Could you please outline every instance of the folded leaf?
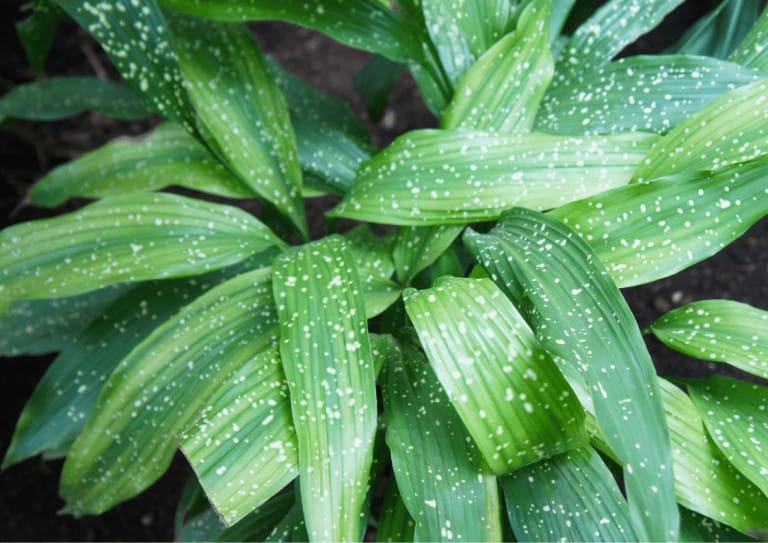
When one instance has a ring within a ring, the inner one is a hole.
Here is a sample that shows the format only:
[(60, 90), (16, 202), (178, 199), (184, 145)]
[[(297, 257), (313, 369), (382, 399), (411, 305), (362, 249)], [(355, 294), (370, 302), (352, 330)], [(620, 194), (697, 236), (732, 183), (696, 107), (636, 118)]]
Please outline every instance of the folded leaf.
[(310, 540), (355, 541), (359, 539), (360, 515), (366, 495), (376, 424), (376, 400), (374, 367), (357, 272), (352, 255), (343, 238), (333, 236), (291, 249), (275, 260), (273, 284), (281, 331), (280, 352), (289, 389), (298, 445), (302, 503)]
[(469, 131), (418, 130), (400, 137), (389, 147), (362, 165), (355, 182), (343, 200), (330, 214), (334, 216), (401, 225), (457, 224), (497, 219), (505, 209), (518, 205), (539, 209), (548, 209), (628, 183), (632, 171), (640, 162), (656, 139), (654, 135), (638, 134), (600, 137), (568, 138), (537, 134), (503, 135)]
[(713, 255), (743, 235), (751, 226), (768, 213), (767, 185), (768, 160), (761, 158), (750, 162), (726, 167), (715, 172), (683, 173), (649, 183), (640, 183), (614, 189), (552, 210), (549, 215), (560, 220), (578, 233), (595, 251), (620, 287), (634, 286), (667, 277)]
[(499, 514), (499, 499), (496, 479), (485, 463), (431, 368), (414, 348), (405, 347), (403, 357), (388, 364), (384, 377), (383, 396), (387, 426), (386, 441), (391, 451), (393, 470), (402, 499), (415, 523), (415, 539), (421, 541), (449, 541), (454, 539), (472, 541), (501, 541), (501, 524)]
[(93, 77), (56, 77), (16, 86), (0, 99), (0, 121), (7, 117), (29, 120), (44, 121), (57, 120), (76, 115), (89, 110), (111, 117), (124, 120), (144, 119), (152, 115), (145, 103), (132, 91), (122, 84)]
[(258, 220), (240, 209), (169, 194), (139, 194), (109, 198), (89, 205), (76, 212), (54, 218), (18, 224), (0, 232), (0, 314), (15, 300), (65, 297), (86, 292), (114, 283), (194, 275), (232, 265), (271, 246), (283, 246), (282, 242)]
[(500, 479), (501, 486), (504, 492), (510, 522), (518, 541), (637, 541), (638, 537), (633, 530), (627, 503), (617, 485), (611, 472), (592, 447), (583, 447), (528, 466)]
[(78, 0), (54, 0), (61, 8), (100, 43), (126, 81), (159, 115), (179, 122), (191, 130), (194, 126), (192, 109), (183, 87), (176, 54), (170, 42), (170, 38), (164, 17), (155, 0), (145, 0), (141, 2), (105, 3), (91, 3)]
[(536, 121), (536, 129), (547, 133), (568, 135), (607, 134), (628, 131), (668, 132), (687, 118), (727, 92), (762, 78), (761, 74), (737, 64), (705, 57), (674, 55), (665, 56), (656, 55), (624, 58), (582, 76), (578, 85), (561, 86), (547, 94)]
[(730, 300), (706, 300), (693, 303), (671, 311), (654, 322), (650, 328), (654, 335), (670, 347), (692, 357), (708, 361), (728, 363), (744, 371), (768, 380), (768, 312), (743, 303)]
[(67, 510), (76, 515), (100, 513), (147, 488), (166, 470), (176, 449), (176, 437), (196, 419), (220, 384), (246, 363), (277, 343), (277, 319), (271, 295), (269, 270), (256, 270), (236, 277), (210, 290), (160, 326), (129, 353), (105, 384), (92, 415), (69, 453), (62, 472), (61, 494), (67, 503)]
[(745, 66), (764, 72), (768, 72), (768, 7), (766, 7), (745, 38), (731, 55), (729, 59)]
[(584, 426), (584, 412), (572, 390), (512, 304), (489, 279), (463, 279), (446, 277), (434, 288), (422, 291), (406, 291), (404, 297), (406, 309), (442, 385), (481, 453), (495, 473), (502, 474), (586, 444), (588, 438)]
[(594, 251), (573, 231), (554, 219), (530, 210), (516, 209), (505, 214), (499, 224), (485, 236), (467, 229), (464, 236), (465, 243), (494, 279), (518, 300), (538, 339), (571, 381), (585, 381), (591, 392), (598, 427), (622, 466), (633, 526), (640, 539), (659, 540), (676, 537), (679, 521), (674, 495), (671, 448), (654, 367), (631, 311)]
[(302, 176), (296, 152), (296, 144), (285, 100), (247, 26), (213, 22), (177, 15), (169, 19), (174, 44), (179, 54), (179, 62), (187, 91), (197, 113), (198, 128), (204, 139), (236, 175), (252, 190), (271, 203), (289, 218), (304, 237), (308, 237), (307, 225), (301, 200)]
[(115, 195), (154, 191), (173, 185), (231, 198), (248, 198), (254, 196), (253, 192), (235, 177), (202, 145), (181, 126), (169, 123), (160, 126), (147, 136), (139, 139), (117, 139), (98, 149), (54, 169), (36, 183), (30, 191), (29, 195), (33, 203), (50, 207), (57, 206), (72, 197), (102, 198)]
[[(535, 0), (529, 4), (520, 17), (516, 30), (503, 38), (485, 52), (466, 72), (456, 86), (454, 97), (442, 117), (441, 127), (447, 129), (457, 128), (505, 132), (526, 132), (531, 129), (539, 104), (553, 75), (553, 62), (549, 47), (548, 25), (550, 12), (550, 0)], [(449, 4), (440, 0), (434, 0), (449, 11), (457, 13)], [(476, 0), (473, 5), (483, 3)], [(504, 0), (508, 10), (510, 4)]]

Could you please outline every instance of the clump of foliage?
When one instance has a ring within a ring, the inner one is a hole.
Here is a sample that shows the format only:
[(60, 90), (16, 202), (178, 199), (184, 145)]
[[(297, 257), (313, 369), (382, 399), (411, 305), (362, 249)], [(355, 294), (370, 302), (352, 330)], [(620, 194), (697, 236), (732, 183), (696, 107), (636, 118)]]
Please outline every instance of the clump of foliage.
[[(143, 139), (114, 141), (48, 173), (28, 193), (33, 204), (54, 207), (75, 196), (97, 200), (69, 214), (11, 226), (0, 233), (0, 346), (7, 355), (61, 351), (22, 413), (4, 466), (37, 454), (66, 458), (60, 488), (68, 513), (98, 514), (139, 493), (160, 477), (179, 448), (196, 473), (179, 507), (179, 534), (183, 539), (357, 541), (374, 525), (378, 540), (729, 540), (765, 536), (768, 525), (768, 483), (763, 446), (768, 442), (768, 390), (764, 385), (719, 376), (673, 383), (657, 376), (639, 328), (618, 288), (655, 281), (706, 259), (736, 239), (768, 211), (768, 16), (755, 1), (724, 0), (665, 54), (614, 59), (626, 46), (658, 24), (681, 0), (611, 0), (591, 11), (573, 0), (342, 0), (156, 0), (98, 2), (36, 0), (20, 31), (34, 65), (41, 66), (57, 20), (69, 15), (101, 43), (128, 85), (85, 78), (56, 78), (20, 86), (0, 100), (0, 116), (53, 119), (91, 108), (122, 118), (162, 117), (166, 120)], [(354, 83), (378, 112), (392, 79), (407, 65), (441, 127), (405, 133), (383, 150), (375, 149), (349, 106), (291, 75), (261, 53), (244, 21), (278, 19), (312, 27), (347, 45), (377, 53)], [(646, 331), (692, 357), (731, 364), (762, 379), (768, 378), (768, 311), (727, 300), (702, 300), (664, 314)], [(302, 199), (320, 194), (340, 196), (329, 216), (392, 226), (384, 236), (364, 225), (311, 241)], [(260, 218), (231, 205), (161, 190), (171, 185), (230, 199), (261, 200)]]

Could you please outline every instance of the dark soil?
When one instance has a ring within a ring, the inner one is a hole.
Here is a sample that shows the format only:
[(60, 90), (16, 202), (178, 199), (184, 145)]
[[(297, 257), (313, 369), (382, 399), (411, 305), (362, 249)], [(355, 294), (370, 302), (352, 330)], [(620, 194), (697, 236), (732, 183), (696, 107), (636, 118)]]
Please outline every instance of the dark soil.
[[(61, 462), (32, 459), (0, 472), (0, 540), (170, 540), (173, 536), (173, 514), (184, 482), (191, 472), (183, 459), (177, 457), (168, 473), (147, 492), (102, 516), (77, 519), (55, 513), (63, 506), (57, 491)], [(47, 216), (53, 212), (22, 205), (24, 195), (32, 183), (55, 165), (97, 147), (117, 135), (142, 133), (150, 126), (146, 123), (124, 123), (90, 113), (56, 123), (12, 123), (0, 136), (0, 226)], [(768, 252), (761, 248), (768, 236), (768, 220), (762, 220), (742, 238), (715, 257), (663, 281), (624, 291), (641, 327), (645, 327), (668, 310), (698, 299), (728, 298), (768, 309)], [(257, 37), (263, 47), (287, 67), (319, 87), (347, 99), (363, 117), (365, 109), (351, 87), (351, 78), (370, 55), (341, 46), (315, 32), (279, 23), (254, 24)], [(0, 455), (6, 451), (17, 417), (53, 357), (25, 357), (0, 360), (3, 378), (0, 387)], [(46, 71), (46, 75), (115, 74), (96, 44), (72, 23), (61, 26)], [(374, 143), (383, 147), (397, 135), (411, 129), (435, 126), (435, 118), (426, 110), (411, 79), (406, 75), (397, 82), (381, 125), (370, 124)], [(17, 0), (3, 3), (0, 43), (3, 59), (0, 68), (0, 95), (17, 84), (34, 79), (10, 23), (20, 19)], [(707, 2), (690, 0), (668, 18), (662, 29), (636, 43), (626, 53), (656, 52), (675, 41), (684, 28), (704, 12)], [(649, 338), (651, 352), (660, 375), (692, 376), (718, 370), (738, 375), (731, 367), (694, 361), (675, 353)], [(333, 204), (327, 199), (320, 201), (311, 224), (319, 236), (324, 228), (320, 210)]]

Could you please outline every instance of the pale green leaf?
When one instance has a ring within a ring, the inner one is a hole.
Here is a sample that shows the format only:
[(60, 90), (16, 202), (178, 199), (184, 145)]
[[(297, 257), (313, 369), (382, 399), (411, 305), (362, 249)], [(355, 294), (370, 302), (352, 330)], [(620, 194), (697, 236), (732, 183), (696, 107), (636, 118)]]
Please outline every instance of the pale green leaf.
[(648, 183), (640, 183), (614, 189), (555, 209), (548, 214), (562, 221), (577, 232), (594, 250), (608, 269), (618, 286), (625, 287), (643, 284), (669, 276), (711, 256), (740, 237), (756, 222), (768, 213), (768, 186), (765, 179), (768, 174), (768, 160), (761, 158), (748, 163), (729, 166), (715, 172), (684, 173)]
[(584, 412), (572, 390), (514, 306), (490, 280), (446, 277), (431, 289), (420, 291), (406, 291), (404, 297), (406, 309), (438, 378), (485, 460), (495, 473), (502, 474), (583, 445), (588, 440), (584, 425)]
[(646, 181), (681, 171), (702, 170), (716, 170), (732, 164), (748, 161), (768, 153), (768, 81), (760, 80), (725, 94), (681, 123), (673, 130), (659, 140), (643, 160), (633, 175), (633, 181)]
[(577, 0), (552, 0), (552, 11), (549, 19), (550, 23), (549, 29), (550, 43), (553, 44), (560, 38), (560, 34)]
[(181, 126), (173, 124), (165, 124), (158, 127), (149, 135), (136, 139), (121, 138), (54, 169), (36, 183), (30, 191), (29, 195), (33, 203), (50, 207), (56, 206), (75, 196), (97, 198), (158, 190), (173, 185), (231, 198), (247, 198), (255, 196), (247, 187), (236, 178), (202, 145)]
[(58, 298), (86, 292), (115, 283), (194, 275), (232, 265), (271, 246), (283, 246), (282, 242), (258, 220), (240, 209), (179, 196), (161, 193), (119, 196), (102, 200), (67, 215), (15, 225), (0, 232), (0, 313), (13, 301), (23, 299)]
[(144, 119), (152, 115), (145, 103), (132, 91), (126, 86), (116, 82), (97, 78), (72, 76), (73, 77), (56, 77), (32, 82), (14, 87), (0, 99), (0, 121), (4, 118), (13, 118), (40, 121), (57, 120), (76, 115), (88, 110), (119, 119), (126, 120)]
[(500, 507), (496, 478), (487, 466), (445, 393), (431, 368), (414, 348), (405, 346), (402, 358), (392, 361), (385, 371), (383, 388), (384, 412), (387, 423), (386, 441), (391, 451), (393, 470), (402, 499), (415, 524), (415, 539), (421, 541), (497, 541), (501, 539)]
[(399, 225), (463, 224), (470, 222), (496, 220), (505, 209), (520, 205), (537, 209), (548, 209), (628, 183), (633, 172), (658, 136), (643, 134), (570, 138), (538, 134), (504, 135), (470, 131), (418, 130), (402, 136), (386, 149), (361, 166), (357, 179), (344, 199), (330, 214), (334, 216)]
[(404, 227), (400, 229), (394, 246), (392, 250), (392, 256), (398, 281), (404, 285), (408, 284), (418, 273), (436, 261), (451, 245), (462, 231), (464, 225), (438, 225), (427, 227)]
[(505, 287), (523, 310), (538, 338), (571, 382), (583, 381), (590, 391), (598, 426), (607, 442), (616, 454), (622, 467), (634, 529), (640, 539), (663, 540), (676, 537), (679, 521), (674, 497), (671, 448), (654, 367), (631, 311), (594, 251), (574, 232), (555, 219), (530, 210), (516, 209), (505, 214), (500, 222), (489, 234), (481, 235), (467, 229), (463, 240), (496, 282)]
[(105, 385), (91, 417), (69, 453), (62, 472), (61, 494), (67, 503), (67, 510), (76, 515), (102, 512), (147, 488), (166, 470), (176, 449), (176, 439), (197, 417), (221, 383), (244, 364), (277, 343), (278, 329), (270, 285), (270, 271), (266, 269), (240, 275), (210, 290), (160, 326), (129, 353), (120, 363)]
[(650, 328), (654, 335), (670, 347), (692, 357), (708, 361), (724, 362), (764, 379), (768, 379), (768, 312), (746, 304), (730, 300), (703, 300), (672, 310), (653, 323)]
[(342, 237), (331, 237), (288, 250), (275, 260), (273, 286), (279, 314), (281, 331), (280, 352), (290, 392), (294, 423), (297, 432), (302, 502), (310, 540), (350, 541), (359, 539), (360, 515), (366, 495), (376, 424), (375, 375), (365, 317), (365, 309), (353, 257)]
[[(505, 132), (526, 132), (530, 130), (539, 104), (552, 77), (553, 65), (547, 30), (550, 0), (537, 0), (530, 3), (521, 16), (516, 30), (500, 40), (473, 64), (458, 82), (454, 97), (442, 117), (441, 127), (447, 129), (458, 128)], [(450, 5), (440, 0), (436, 0), (439, 4)]]
[(739, 45), (729, 58), (733, 61), (748, 67), (768, 73), (768, 6), (767, 6), (742, 42)]
[(624, 58), (583, 76), (578, 85), (559, 87), (546, 95), (536, 121), (536, 129), (549, 133), (566, 135), (605, 134), (627, 131), (668, 132), (687, 118), (727, 92), (762, 78), (757, 72), (734, 63), (703, 57), (676, 55), (662, 55)]
[(183, 87), (178, 62), (163, 15), (155, 0), (113, 3), (108, 2), (92, 3), (79, 0), (55, 0), (73, 19), (100, 43), (128, 84), (148, 102), (158, 114), (181, 123), (190, 130), (194, 126), (192, 109)]
[[(765, 465), (765, 451), (764, 444), (768, 442), (768, 387), (718, 375), (712, 375), (702, 380), (687, 380), (686, 385), (691, 398), (704, 422), (710, 436), (721, 452), (738, 470), (766, 494), (768, 495), (768, 469)], [(768, 518), (763, 527), (768, 528)]]
[(179, 60), (187, 91), (197, 113), (197, 126), (203, 138), (229, 168), (253, 191), (272, 204), (289, 218), (305, 238), (309, 236), (301, 198), (302, 176), (298, 160), (294, 135), (286, 103), (262, 54), (246, 25), (211, 22), (180, 15), (169, 18), (174, 44), (178, 50)]
[(380, 543), (391, 542), (412, 542), (414, 539), (415, 527), (415, 523), (405, 506), (394, 478), (390, 478), (389, 483), (381, 505), (376, 532), (376, 541)]
[(627, 504), (611, 472), (592, 447), (582, 447), (526, 467), (500, 479), (501, 486), (504, 492), (510, 523), (519, 541), (637, 541), (638, 537), (633, 530)]

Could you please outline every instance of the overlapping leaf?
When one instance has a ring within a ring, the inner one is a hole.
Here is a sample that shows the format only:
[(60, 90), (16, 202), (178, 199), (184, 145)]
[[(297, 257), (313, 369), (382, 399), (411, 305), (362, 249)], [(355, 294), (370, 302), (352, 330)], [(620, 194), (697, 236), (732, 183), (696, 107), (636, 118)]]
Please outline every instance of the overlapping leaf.
[(90, 291), (113, 283), (194, 275), (234, 264), (271, 246), (279, 246), (283, 243), (258, 220), (240, 209), (169, 194), (139, 194), (109, 198), (89, 205), (76, 212), (51, 219), (26, 222), (3, 230), (0, 235), (0, 312), (4, 312), (13, 300), (63, 297)]
[(405, 68), (402, 64), (392, 61), (380, 55), (374, 55), (353, 77), (353, 85), (357, 93), (365, 104), (368, 115), (375, 122), (379, 122), (386, 108), (393, 85), (401, 75)]
[(362, 165), (354, 185), (331, 215), (368, 221), (404, 225), (456, 224), (497, 219), (505, 209), (518, 205), (539, 209), (548, 209), (625, 184), (657, 137), (652, 135), (638, 134), (599, 137), (569, 138), (537, 134), (503, 135), (472, 131), (420, 130), (401, 136), (389, 147)]
[(280, 352), (291, 397), (291, 403), (298, 442), (302, 502), (310, 539), (358, 540), (361, 513), (366, 495), (376, 424), (375, 374), (356, 265), (345, 241), (341, 237), (333, 236), (286, 251), (275, 262), (273, 286), (278, 307), (281, 332)]
[(28, 195), (35, 204), (53, 207), (75, 196), (94, 198), (158, 190), (170, 185), (174, 185), (231, 198), (244, 198), (253, 197), (253, 193), (235, 177), (202, 145), (181, 126), (169, 123), (158, 127), (148, 136), (137, 140), (119, 139), (54, 169), (34, 185)]
[(395, 480), (391, 477), (387, 489), (378, 518), (376, 537), (376, 542), (413, 541), (415, 532), (415, 523), (404, 504)]
[(463, 279), (447, 277), (434, 288), (422, 291), (406, 291), (404, 298), (408, 314), (442, 385), (481, 453), (495, 473), (502, 474), (586, 444), (587, 436), (583, 424), (584, 412), (572, 390), (512, 304), (489, 279)]
[(730, 60), (751, 68), (764, 72), (768, 72), (768, 6), (764, 10), (745, 38), (731, 55)]
[(194, 421), (220, 384), (247, 362), (277, 343), (278, 328), (271, 290), (269, 270), (256, 270), (236, 277), (212, 289), (164, 323), (130, 352), (107, 381), (91, 417), (69, 453), (62, 472), (61, 494), (67, 503), (67, 510), (76, 515), (102, 512), (143, 490), (158, 478), (168, 466), (176, 448), (176, 437)]
[(669, 312), (652, 324), (650, 329), (659, 339), (672, 348), (693, 357), (709, 361), (726, 362), (746, 372), (768, 380), (768, 312), (743, 303), (730, 300), (706, 300), (693, 303)]
[[(406, 347), (401, 358), (390, 363), (385, 372), (383, 390), (387, 428), (386, 440), (392, 454), (392, 465), (403, 502), (415, 521), (415, 539), (423, 541), (449, 541), (454, 539), (472, 541), (496, 541), (501, 539), (501, 520), (499, 514), (499, 499), (496, 479), (485, 463), (431, 368), (414, 348)], [(403, 520), (409, 518), (401, 513)]]
[(122, 84), (93, 77), (56, 77), (16, 86), (0, 99), (0, 122), (5, 118), (13, 118), (42, 121), (56, 120), (76, 115), (89, 110), (122, 120), (133, 120), (148, 118), (152, 113), (143, 101), (132, 91)]
[(732, 165), (714, 172), (684, 173), (649, 183), (633, 184), (608, 191), (555, 209), (548, 214), (566, 223), (591, 245), (620, 287), (634, 286), (669, 276), (714, 254), (741, 236), (756, 222), (768, 213), (768, 181), (768, 160), (762, 158), (743, 164)]
[(259, 49), (245, 25), (212, 22), (177, 15), (170, 19), (174, 44), (179, 52), (179, 62), (187, 91), (197, 113), (198, 128), (205, 140), (249, 188), (274, 205), (292, 221), (302, 235), (308, 236), (307, 224), (301, 201), (302, 176), (296, 152), (296, 144), (285, 101)]
[(657, 55), (632, 57), (619, 60), (583, 76), (578, 85), (562, 86), (547, 94), (536, 122), (536, 129), (549, 133), (566, 135), (605, 134), (636, 130), (662, 133), (667, 132), (720, 96), (736, 88), (764, 77), (750, 69), (734, 63), (703, 57), (676, 55), (665, 56)]
[(504, 491), (510, 522), (517, 538), (522, 541), (637, 541), (638, 537), (633, 530), (626, 501), (620, 491), (612, 474), (595, 450), (590, 447), (582, 447), (526, 467), (500, 479), (501, 486)]
[(685, 508), (681, 508), (681, 519), (680, 542), (698, 543), (705, 542), (719, 543), (723, 542), (746, 541), (754, 541), (754, 539), (740, 533), (726, 525), (719, 522), (693, 512)]
[(448, 249), (463, 229), (463, 225), (437, 225), (429, 227), (403, 227), (398, 234), (395, 244), (392, 250), (392, 256), (398, 280), (401, 284), (407, 284), (414, 276), (437, 260), (444, 251)]
[(505, 287), (512, 298), (518, 300), (536, 335), (570, 380), (585, 381), (591, 392), (597, 423), (604, 437), (619, 459), (623, 469), (633, 526), (639, 538), (660, 540), (676, 536), (679, 521), (674, 498), (671, 449), (654, 368), (632, 314), (620, 293), (596, 255), (577, 234), (552, 218), (529, 210), (515, 209), (504, 215), (500, 224), (488, 234), (481, 235), (469, 230), (465, 232), (464, 241), (497, 283)]

